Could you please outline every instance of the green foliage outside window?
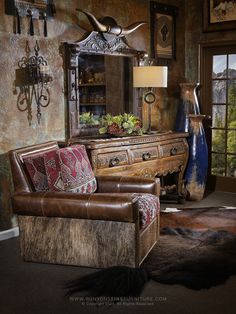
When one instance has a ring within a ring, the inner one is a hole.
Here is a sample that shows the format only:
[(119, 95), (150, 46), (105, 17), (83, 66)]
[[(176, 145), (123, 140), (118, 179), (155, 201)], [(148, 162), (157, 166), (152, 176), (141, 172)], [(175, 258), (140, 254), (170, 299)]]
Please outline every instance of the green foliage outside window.
[[(223, 154), (212, 154), (212, 174), (219, 175), (236, 176), (236, 81), (231, 81), (229, 85), (228, 94), (228, 111), (227, 128), (229, 129), (227, 133), (227, 154), (227, 171), (227, 175), (225, 172), (225, 155), (224, 155), (226, 147), (225, 138), (226, 140), (226, 132), (221, 129), (213, 129), (212, 136), (212, 151), (217, 152)], [(221, 125), (221, 117), (216, 115), (215, 122), (215, 126)]]

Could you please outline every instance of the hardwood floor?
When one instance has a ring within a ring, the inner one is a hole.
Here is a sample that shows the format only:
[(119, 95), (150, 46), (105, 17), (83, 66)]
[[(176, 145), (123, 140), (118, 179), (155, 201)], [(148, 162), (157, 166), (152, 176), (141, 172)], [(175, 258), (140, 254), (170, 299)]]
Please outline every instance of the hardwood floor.
[(166, 208), (192, 208), (209, 207), (230, 206), (236, 207), (236, 193), (229, 193), (220, 191), (216, 191), (212, 192), (213, 191), (207, 191), (206, 194), (202, 200), (198, 202), (192, 201), (188, 201), (187, 200), (185, 204), (167, 203), (161, 203), (161, 210), (163, 210)]
[[(232, 193), (218, 192), (208, 193), (202, 201), (198, 202), (187, 202), (184, 204), (161, 204), (161, 212), (160, 227), (183, 227), (197, 229), (218, 229), (225, 230), (229, 232), (236, 232), (236, 194)], [(176, 212), (171, 212), (172, 210), (176, 210)]]

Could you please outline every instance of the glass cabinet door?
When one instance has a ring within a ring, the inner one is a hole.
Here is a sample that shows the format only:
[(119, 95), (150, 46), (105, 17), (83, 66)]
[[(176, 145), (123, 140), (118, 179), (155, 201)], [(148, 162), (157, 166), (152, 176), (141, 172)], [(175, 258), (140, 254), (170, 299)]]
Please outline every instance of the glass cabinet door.
[(105, 67), (105, 63), (104, 56), (100, 55), (95, 55), (81, 54), (79, 57), (79, 101), (80, 107), (79, 113), (89, 112), (93, 113), (93, 115), (98, 117), (102, 115), (106, 114), (106, 84)]
[(132, 86), (131, 82), (130, 69), (133, 60), (127, 57), (103, 55), (99, 55), (83, 53), (79, 55), (79, 99), (79, 113), (89, 112), (93, 113), (94, 116), (99, 117), (108, 113), (115, 115), (124, 113), (125, 112), (132, 112)]

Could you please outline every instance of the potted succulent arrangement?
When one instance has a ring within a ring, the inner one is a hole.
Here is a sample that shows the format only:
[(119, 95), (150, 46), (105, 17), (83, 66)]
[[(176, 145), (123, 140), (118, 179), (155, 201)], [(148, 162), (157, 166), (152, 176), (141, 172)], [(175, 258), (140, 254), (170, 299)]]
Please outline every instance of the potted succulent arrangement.
[(96, 126), (100, 125), (100, 122), (98, 118), (94, 117), (93, 113), (89, 112), (86, 112), (82, 113), (79, 117), (80, 124), (88, 126), (88, 125), (91, 126)]
[(99, 133), (102, 134), (108, 134), (114, 136), (122, 136), (137, 135), (141, 135), (143, 134), (142, 123), (140, 119), (134, 115), (132, 114), (125, 113), (120, 115), (112, 116), (111, 114), (107, 114), (101, 117), (100, 124)]
[(91, 135), (91, 131), (93, 135), (99, 135), (98, 128), (99, 130), (100, 123), (99, 119), (90, 112), (85, 112), (80, 115), (79, 114), (80, 130), (80, 135), (83, 136), (87, 136)]

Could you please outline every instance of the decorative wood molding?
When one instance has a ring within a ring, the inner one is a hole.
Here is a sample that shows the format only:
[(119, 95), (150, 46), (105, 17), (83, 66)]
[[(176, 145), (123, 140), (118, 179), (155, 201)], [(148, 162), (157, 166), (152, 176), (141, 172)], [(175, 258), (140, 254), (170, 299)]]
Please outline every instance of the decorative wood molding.
[(105, 39), (103, 35), (104, 34), (102, 34), (98, 32), (94, 31), (87, 35), (85, 39), (75, 42), (73, 49), (72, 47), (72, 51), (76, 54), (84, 52), (87, 53), (110, 54), (109, 55), (135, 55), (137, 54), (137, 50), (136, 50), (130, 46), (128, 44), (124, 37), (119, 37), (111, 35), (109, 36), (109, 40)]
[(97, 165), (98, 168), (111, 167), (128, 164), (128, 157), (126, 151), (122, 152), (118, 152), (105, 155), (102, 156), (98, 154)]
[[(67, 121), (68, 129), (67, 133), (68, 139), (80, 136), (85, 136), (94, 135), (93, 131), (89, 129), (85, 132), (85, 128), (81, 129), (78, 118), (80, 104), (79, 101), (79, 55), (83, 53), (90, 54), (95, 54), (117, 56), (122, 56), (134, 58), (134, 65), (141, 56), (146, 54), (146, 52), (137, 50), (131, 47), (127, 42), (124, 36), (116, 36), (111, 34), (92, 31), (91, 33), (87, 34), (82, 38), (76, 42), (72, 43), (64, 43), (65, 64), (66, 76), (67, 100), (68, 106)], [(74, 117), (76, 114), (77, 118)]]
[[(188, 159), (188, 146), (186, 138), (189, 133), (183, 133), (167, 132), (153, 135), (135, 136), (126, 138), (112, 139), (74, 139), (73, 143), (79, 143), (85, 145), (91, 159), (91, 163), (95, 174), (100, 175), (138, 176), (150, 178), (163, 177), (173, 175), (173, 183), (169, 184), (169, 182), (163, 184), (163, 190), (168, 190), (170, 186), (176, 186), (177, 197), (181, 197), (186, 196), (186, 192), (184, 188), (183, 176)], [(110, 161), (117, 158), (120, 160), (111, 167)], [(148, 154), (148, 159), (144, 158), (143, 154)]]

